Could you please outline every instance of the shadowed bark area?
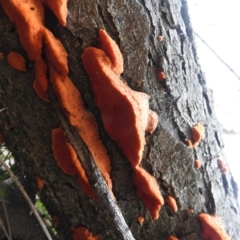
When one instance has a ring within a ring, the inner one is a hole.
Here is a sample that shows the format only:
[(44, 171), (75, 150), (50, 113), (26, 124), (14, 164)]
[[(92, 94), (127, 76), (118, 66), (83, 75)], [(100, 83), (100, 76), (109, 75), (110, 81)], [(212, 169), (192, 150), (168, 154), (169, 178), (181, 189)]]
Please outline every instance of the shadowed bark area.
[[(221, 134), (214, 112), (211, 93), (208, 89), (197, 58), (194, 40), (185, 0), (134, 0), (130, 1), (98, 0), (70, 0), (68, 4), (68, 16), (66, 28), (62, 28), (49, 10), (45, 10), (45, 24), (63, 44), (68, 53), (69, 76), (81, 93), (85, 106), (97, 119), (100, 136), (110, 156), (112, 167), (111, 176), (113, 183), (113, 190), (119, 207), (135, 239), (148, 240), (166, 239), (171, 234), (182, 240), (194, 240), (201, 239), (201, 226), (197, 216), (201, 212), (215, 214), (221, 218), (224, 227), (232, 239), (240, 239), (240, 215), (237, 200), (237, 186), (230, 172), (223, 175), (217, 167), (218, 156), (224, 156)], [(34, 186), (36, 176), (40, 176), (45, 184), (39, 195), (51, 214), (60, 219), (59, 232), (64, 239), (72, 239), (71, 226), (84, 226), (102, 239), (121, 239), (117, 230), (109, 225), (109, 220), (105, 216), (105, 207), (98, 201), (88, 198), (78, 184), (77, 177), (64, 174), (53, 157), (51, 146), (51, 130), (60, 126), (60, 119), (53, 105), (39, 99), (32, 88), (34, 77), (33, 64), (20, 44), (18, 35), (14, 26), (8, 19), (0, 4), (0, 50), (5, 56), (0, 62), (0, 109), (7, 108), (0, 112), (0, 130), (6, 139), (7, 145)], [(95, 105), (89, 79), (79, 57), (87, 46), (97, 47), (97, 30), (103, 27), (119, 46), (124, 58), (124, 70), (122, 77), (132, 89), (150, 94), (150, 108), (158, 113), (159, 119), (158, 127), (152, 135), (147, 134), (142, 167), (155, 176), (161, 188), (162, 195), (165, 199), (169, 194), (177, 200), (178, 210), (175, 214), (165, 203), (159, 214), (159, 219), (153, 221), (142, 201), (137, 197), (130, 164), (117, 145), (104, 130), (100, 114)], [(205, 129), (205, 137), (195, 149), (187, 147), (183, 142), (184, 139), (191, 139), (191, 127), (197, 123), (201, 123)], [(26, 60), (28, 71), (23, 73), (13, 69), (8, 64), (6, 56), (11, 50), (22, 54)], [(157, 71), (164, 71), (167, 81), (157, 81)], [(195, 170), (194, 159), (202, 160), (202, 168)], [(136, 220), (139, 215), (143, 215), (146, 219), (141, 227)], [(163, 36), (163, 41), (159, 42), (157, 36)], [(187, 209), (194, 209), (193, 214)]]

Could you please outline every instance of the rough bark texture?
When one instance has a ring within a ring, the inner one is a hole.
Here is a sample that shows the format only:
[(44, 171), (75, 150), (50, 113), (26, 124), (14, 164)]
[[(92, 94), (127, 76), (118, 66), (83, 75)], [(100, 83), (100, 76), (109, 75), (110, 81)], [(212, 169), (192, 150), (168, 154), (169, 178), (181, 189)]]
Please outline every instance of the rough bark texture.
[[(118, 205), (135, 239), (163, 239), (172, 234), (183, 240), (201, 239), (201, 225), (196, 216), (201, 212), (216, 213), (220, 218), (231, 239), (240, 239), (240, 215), (237, 200), (237, 187), (230, 172), (223, 176), (217, 166), (218, 155), (224, 156), (220, 130), (214, 113), (211, 94), (208, 89), (199, 65), (185, 0), (130, 0), (71, 0), (68, 4), (69, 14), (66, 28), (61, 27), (51, 12), (46, 10), (45, 22), (47, 27), (62, 41), (69, 55), (70, 77), (81, 92), (86, 108), (94, 114), (98, 122), (100, 135), (108, 151), (112, 164), (113, 191), (116, 197)], [(71, 226), (85, 226), (103, 239), (120, 239), (116, 230), (109, 227), (108, 222), (104, 217), (104, 209), (98, 202), (88, 198), (79, 187), (76, 177), (64, 174), (58, 167), (51, 150), (51, 129), (60, 126), (60, 121), (50, 105), (39, 99), (32, 88), (34, 77), (33, 62), (27, 60), (27, 73), (18, 72), (9, 66), (6, 57), (0, 61), (0, 108), (7, 108), (0, 113), (0, 129), (4, 134), (8, 147), (34, 184), (36, 175), (40, 176), (46, 184), (39, 194), (52, 216), (57, 216), (61, 223), (59, 230), (64, 239), (72, 239)], [(120, 150), (116, 143), (108, 136), (104, 130), (99, 111), (95, 106), (89, 80), (80, 60), (80, 55), (87, 46), (97, 46), (97, 32), (98, 28), (104, 28), (118, 43), (124, 58), (124, 72), (122, 76), (132, 89), (145, 92), (151, 96), (150, 107), (158, 113), (160, 120), (156, 131), (151, 135), (146, 136), (147, 141), (142, 162), (142, 166), (156, 177), (164, 197), (170, 194), (176, 198), (179, 210), (176, 214), (165, 204), (161, 209), (159, 219), (154, 222), (135, 192), (130, 164)], [(11, 51), (20, 52), (28, 60), (27, 54), (20, 45), (18, 36), (13, 25), (8, 19), (0, 5), (0, 50), (5, 56)], [(205, 128), (205, 138), (196, 149), (189, 148), (181, 142), (186, 138), (191, 139), (191, 127), (200, 122)], [(166, 73), (166, 81), (159, 82), (156, 75), (160, 69)], [(202, 160), (202, 167), (198, 170), (194, 168), (194, 159)], [(139, 215), (145, 216), (145, 221), (141, 227), (136, 220)], [(161, 42), (156, 39), (159, 35), (165, 39)], [(193, 209), (195, 213), (189, 213), (186, 209)]]

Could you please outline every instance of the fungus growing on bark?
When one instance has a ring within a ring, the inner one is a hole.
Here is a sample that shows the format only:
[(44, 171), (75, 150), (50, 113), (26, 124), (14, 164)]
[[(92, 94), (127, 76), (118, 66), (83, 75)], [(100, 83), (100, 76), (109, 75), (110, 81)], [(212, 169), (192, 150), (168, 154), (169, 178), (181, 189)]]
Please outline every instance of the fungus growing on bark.
[[(9, 16), (10, 20), (16, 24), (21, 43), (24, 48), (27, 52), (30, 59), (35, 61), (35, 75), (34, 88), (36, 92), (40, 98), (46, 101), (47, 97), (46, 93), (47, 89), (48, 82), (46, 77), (47, 67), (45, 63), (42, 59), (42, 49), (44, 48), (46, 54), (49, 62), (55, 69), (60, 70), (66, 75), (68, 71), (67, 62), (66, 58), (67, 54), (62, 45), (44, 25), (43, 23), (44, 19), (44, 9), (41, 1), (35, 0), (24, 1), (20, 5), (18, 0), (6, 1), (0, 0), (2, 4), (7, 15)], [(44, 0), (45, 3), (51, 7), (52, 6), (56, 11), (61, 12), (63, 11), (64, 5), (60, 5), (68, 2), (63, 0), (59, 1), (54, 1)], [(65, 11), (67, 11), (66, 4), (65, 5)], [(62, 19), (66, 18), (61, 15)]]
[(161, 81), (165, 80), (166, 77), (164, 72), (160, 71), (157, 72), (157, 77), (159, 81)]
[(10, 66), (15, 69), (21, 71), (25, 72), (27, 71), (26, 69), (26, 65), (25, 60), (22, 55), (16, 52), (11, 51), (7, 56), (7, 59)]
[(172, 235), (171, 235), (166, 239), (169, 240), (179, 240), (179, 239)]
[(110, 160), (106, 150), (101, 141), (99, 137), (96, 121), (93, 115), (85, 110), (81, 97), (80, 93), (69, 78), (67, 76), (64, 81), (60, 81), (62, 76), (53, 71), (50, 71), (51, 79), (54, 90), (58, 98), (60, 104), (67, 116), (70, 124), (77, 129), (79, 134), (87, 145), (92, 155), (110, 190), (112, 190), (112, 182), (110, 177), (110, 173), (111, 169)]
[(157, 113), (153, 111), (150, 109), (149, 108), (148, 116), (148, 120), (145, 131), (150, 133), (151, 134), (153, 133), (157, 126), (158, 122), (158, 117)]
[[(11, 21), (15, 23), (19, 34), (21, 43), (28, 54), (31, 60), (35, 61), (35, 80), (33, 86), (36, 92), (41, 99), (48, 101), (47, 94), (48, 81), (46, 76), (47, 68), (49, 68), (50, 76), (54, 91), (57, 96), (60, 105), (65, 112), (71, 125), (77, 129), (79, 134), (83, 139), (87, 145), (110, 190), (112, 189), (112, 183), (110, 177), (110, 160), (107, 154), (107, 152), (99, 138), (98, 131), (95, 119), (91, 114), (85, 111), (79, 92), (68, 77), (68, 70), (67, 53), (62, 44), (43, 24), (44, 16), (44, 9), (41, 1), (33, 0), (23, 1), (20, 5), (18, 0), (6, 1), (0, 0), (6, 13), (9, 17)], [(58, 1), (44, 0), (44, 3), (50, 7), (57, 16), (60, 19), (65, 20), (61, 22), (64, 25), (66, 21), (66, 15), (67, 9), (63, 11), (62, 6), (66, 7), (67, 0), (62, 0)], [(48, 65), (42, 60), (42, 49), (44, 50), (47, 60)]]
[(3, 60), (4, 56), (4, 55), (1, 51), (0, 53), (0, 60)]
[(187, 213), (189, 214), (193, 214), (194, 212), (194, 210), (192, 209), (187, 209)]
[(193, 148), (193, 145), (191, 140), (187, 139), (186, 139), (183, 141), (185, 145), (191, 148)]
[(94, 234), (87, 229), (88, 228), (82, 227), (71, 227), (71, 229), (73, 232), (73, 239), (76, 240), (98, 240), (100, 239), (99, 236), (93, 235)]
[(95, 193), (94, 193), (92, 188), (86, 175), (85, 171), (82, 167), (82, 166), (77, 157), (76, 153), (73, 148), (67, 141), (66, 137), (60, 127), (55, 129), (52, 129), (52, 148), (54, 157), (57, 162), (58, 166), (61, 168), (64, 173), (78, 176), (78, 180), (79, 184), (83, 189), (84, 192), (89, 196), (93, 198), (96, 198)]
[(173, 197), (169, 196), (167, 196), (166, 201), (166, 202), (172, 210), (172, 211), (177, 212), (178, 210), (177, 204), (175, 199)]
[(44, 181), (42, 180), (43, 179), (38, 176), (36, 176), (36, 180), (37, 186), (39, 190), (43, 190), (42, 189), (44, 186)]
[(204, 138), (204, 127), (200, 124), (199, 123), (197, 124), (191, 129), (193, 142), (193, 147), (197, 147), (200, 141), (200, 140)]
[(59, 1), (53, 0), (42, 0), (44, 4), (46, 4), (53, 12), (57, 18), (61, 25), (65, 27), (66, 25), (66, 19), (68, 14), (67, 5), (68, 0), (57, 0)]
[(200, 167), (201, 169), (201, 165), (202, 165), (200, 160), (196, 159), (194, 163), (195, 164), (195, 168), (199, 169)]
[(218, 159), (217, 161), (218, 167), (220, 170), (222, 174), (226, 174), (227, 172), (227, 168), (223, 160), (222, 159)]
[(230, 238), (224, 229), (219, 218), (215, 216), (210, 215), (205, 213), (202, 213), (198, 215), (198, 218), (201, 222), (203, 230), (202, 229), (201, 235), (205, 238), (211, 240), (230, 240)]
[(160, 34), (157, 38), (158, 41), (161, 42), (163, 41), (163, 36), (160, 36)]
[(164, 201), (160, 191), (159, 186), (155, 178), (151, 175), (145, 170), (141, 167), (140, 168), (139, 166), (135, 168), (134, 175), (134, 182), (137, 188), (137, 194), (143, 201), (146, 207), (152, 215), (153, 219), (157, 219), (158, 217), (158, 213), (164, 203)]
[[(85, 68), (90, 78), (92, 84), (92, 88), (95, 95), (95, 102), (100, 110), (104, 125), (105, 128), (108, 133), (118, 144), (131, 163), (133, 167), (137, 166), (140, 163), (145, 142), (144, 134), (148, 124), (149, 108), (149, 96), (145, 93), (133, 91), (121, 80), (119, 75), (123, 69), (121, 52), (115, 42), (109, 37), (105, 31), (100, 29), (99, 32), (99, 40), (101, 49), (90, 47), (85, 49), (81, 57)], [(155, 128), (150, 131), (153, 132)]]
[[(139, 166), (143, 153), (145, 142), (145, 131), (153, 132), (157, 126), (158, 118), (157, 114), (149, 109), (149, 96), (145, 93), (133, 91), (119, 78), (123, 70), (123, 60), (122, 55), (117, 45), (105, 31), (101, 29), (99, 31), (99, 48), (90, 47), (85, 49), (81, 57), (85, 68), (90, 78), (95, 98), (95, 102), (101, 113), (104, 127), (107, 132), (117, 143), (130, 162), (134, 171), (134, 181), (137, 187), (137, 195), (142, 199), (155, 220), (158, 216), (158, 213), (164, 201), (163, 200), (156, 179)], [(142, 186), (144, 185), (146, 189)]]
[(144, 223), (145, 219), (142, 215), (139, 215), (137, 218), (137, 222), (141, 225)]

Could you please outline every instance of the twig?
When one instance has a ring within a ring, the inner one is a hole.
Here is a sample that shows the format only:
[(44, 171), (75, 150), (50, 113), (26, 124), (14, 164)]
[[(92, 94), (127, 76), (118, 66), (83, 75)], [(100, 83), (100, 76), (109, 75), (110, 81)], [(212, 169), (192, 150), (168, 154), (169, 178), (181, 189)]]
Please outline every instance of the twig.
[(2, 204), (4, 212), (4, 213), (6, 220), (8, 231), (9, 235), (9, 239), (12, 239), (12, 236), (11, 229), (8, 216), (6, 206), (4, 200), (2, 200)]
[(117, 205), (115, 200), (109, 190), (107, 185), (96, 164), (92, 157), (92, 156), (86, 144), (81, 138), (77, 132), (68, 122), (64, 114), (60, 108), (55, 97), (50, 89), (48, 92), (51, 104), (56, 112), (60, 120), (61, 124), (68, 139), (71, 144), (74, 148), (76, 152), (79, 159), (80, 159), (83, 166), (89, 179), (89, 181), (95, 192), (99, 202), (104, 209), (105, 218), (109, 224), (111, 229), (117, 229), (118, 233), (121, 235), (121, 239), (126, 240), (135, 240), (118, 206)]
[(52, 238), (49, 233), (48, 230), (45, 225), (38, 212), (36, 208), (29, 197), (28, 196), (28, 195), (15, 175), (4, 161), (0, 156), (0, 162), (4, 167), (9, 174), (13, 181), (17, 186), (23, 195), (25, 199), (29, 205), (34, 214), (43, 230), (48, 240), (52, 240)]
[(4, 112), (2, 111), (6, 110), (6, 108), (2, 108), (1, 110), (0, 108), (0, 112)]
[(8, 234), (4, 225), (1, 218), (0, 219), (0, 226), (1, 226), (4, 233), (8, 240), (12, 240)]

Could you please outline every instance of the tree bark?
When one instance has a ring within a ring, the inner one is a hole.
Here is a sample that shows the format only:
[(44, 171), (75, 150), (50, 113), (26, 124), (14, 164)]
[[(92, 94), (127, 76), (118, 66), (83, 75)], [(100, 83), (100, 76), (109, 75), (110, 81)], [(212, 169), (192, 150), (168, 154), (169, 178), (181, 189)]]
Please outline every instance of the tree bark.
[[(113, 183), (113, 191), (122, 214), (135, 239), (165, 239), (172, 234), (182, 240), (202, 239), (201, 234), (202, 227), (197, 217), (199, 213), (205, 212), (219, 216), (229, 236), (233, 239), (240, 239), (240, 217), (237, 199), (237, 186), (230, 172), (222, 175), (216, 163), (219, 156), (224, 156), (224, 147), (218, 123), (215, 116), (211, 92), (207, 89), (205, 80), (198, 61), (186, 0), (144, 0), (119, 1), (111, 0), (70, 0), (68, 4), (68, 16), (66, 28), (61, 27), (52, 13), (46, 9), (45, 14), (45, 24), (63, 44), (68, 53), (69, 76), (81, 93), (86, 109), (92, 113), (97, 120), (100, 136), (110, 156), (112, 167), (111, 176)], [(0, 50), (5, 56), (11, 51), (20, 52), (27, 61), (27, 73), (18, 72), (9, 66), (6, 57), (0, 61), (0, 109), (7, 109), (0, 112), (0, 130), (3, 134), (9, 149), (34, 186), (37, 176), (41, 176), (45, 184), (39, 195), (52, 216), (57, 216), (60, 221), (59, 234), (65, 239), (72, 239), (71, 226), (84, 226), (102, 239), (121, 239), (118, 230), (109, 226), (109, 221), (105, 217), (105, 208), (98, 202), (87, 197), (79, 186), (75, 176), (64, 174), (54, 159), (51, 147), (51, 129), (61, 126), (61, 121), (54, 107), (38, 98), (32, 87), (34, 76), (33, 64), (22, 47), (14, 25), (8, 19), (0, 4)], [(141, 199), (137, 197), (130, 164), (115, 142), (105, 132), (99, 111), (94, 104), (94, 98), (88, 77), (83, 67), (80, 56), (87, 46), (97, 46), (97, 32), (99, 28), (104, 28), (119, 46), (124, 58), (124, 71), (122, 77), (132, 89), (150, 94), (150, 108), (158, 113), (159, 119), (158, 127), (152, 135), (146, 134), (146, 144), (141, 165), (157, 178), (164, 198), (170, 194), (177, 200), (178, 210), (175, 214), (166, 203), (160, 211), (158, 219), (153, 221)], [(201, 123), (205, 129), (205, 137), (196, 148), (189, 148), (183, 143), (183, 139), (191, 139), (191, 127), (197, 123)], [(157, 81), (157, 71), (163, 71), (166, 76), (166, 81)], [(194, 167), (194, 159), (200, 159), (203, 165), (199, 170)], [(136, 220), (139, 215), (143, 215), (146, 219), (141, 227)], [(163, 36), (163, 41), (158, 41), (158, 36)], [(188, 212), (193, 209), (193, 213)]]

